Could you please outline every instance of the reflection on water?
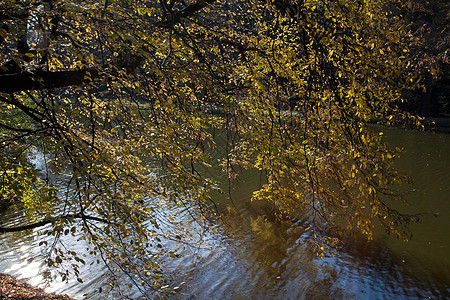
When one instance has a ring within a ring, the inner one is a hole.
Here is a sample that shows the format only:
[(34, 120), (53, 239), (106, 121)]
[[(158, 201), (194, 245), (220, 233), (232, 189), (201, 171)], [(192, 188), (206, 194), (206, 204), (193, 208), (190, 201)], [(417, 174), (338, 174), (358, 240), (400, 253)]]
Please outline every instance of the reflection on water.
[[(408, 196), (409, 206), (402, 209), (411, 212), (430, 212), (422, 217), (421, 223), (413, 225), (414, 237), (409, 243), (404, 243), (381, 232), (377, 233), (371, 243), (354, 236), (345, 240), (341, 251), (334, 256), (317, 259), (307, 246), (311, 233), (304, 230), (307, 217), (300, 218), (293, 223), (278, 221), (273, 217), (272, 207), (265, 203), (249, 201), (250, 192), (261, 184), (259, 172), (250, 172), (232, 187), (233, 205), (225, 195), (217, 195), (215, 200), (223, 216), (223, 223), (215, 234), (205, 233), (204, 240), (208, 247), (188, 247), (183, 251), (185, 255), (167, 264), (166, 269), (181, 293), (172, 297), (180, 299), (420, 299), (428, 298), (439, 299), (450, 297), (450, 259), (448, 255), (450, 244), (449, 226), (450, 218), (450, 135), (405, 131), (397, 129), (382, 129), (387, 142), (405, 149), (397, 167), (415, 177), (415, 192)], [(0, 236), (0, 271), (26, 278), (33, 284), (44, 284), (45, 279), (39, 269), (42, 255), (35, 232), (29, 232)], [(85, 275), (83, 284), (73, 281), (66, 283), (52, 281), (47, 290), (68, 294), (81, 299), (85, 293), (88, 299), (104, 298), (94, 291), (107, 281), (100, 275), (105, 272), (100, 265), (85, 266), (81, 271)], [(17, 216), (0, 216), (0, 222), (8, 221), (12, 226)], [(72, 247), (84, 248), (73, 241)], [(118, 298), (118, 294), (111, 294), (110, 299)]]

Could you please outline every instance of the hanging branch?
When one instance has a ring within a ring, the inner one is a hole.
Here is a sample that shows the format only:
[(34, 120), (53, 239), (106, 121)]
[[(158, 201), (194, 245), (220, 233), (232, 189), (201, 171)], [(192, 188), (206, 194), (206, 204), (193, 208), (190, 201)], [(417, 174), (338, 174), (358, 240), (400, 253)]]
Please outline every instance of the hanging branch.
[(90, 216), (83, 213), (78, 213), (76, 214), (69, 214), (64, 216), (47, 219), (34, 223), (26, 225), (15, 227), (0, 227), (0, 234), (14, 232), (18, 232), (30, 229), (34, 229), (40, 227), (42, 227), (48, 224), (52, 223), (58, 219), (77, 219), (90, 220), (108, 224), (113, 224), (113, 223), (105, 219), (93, 216)]

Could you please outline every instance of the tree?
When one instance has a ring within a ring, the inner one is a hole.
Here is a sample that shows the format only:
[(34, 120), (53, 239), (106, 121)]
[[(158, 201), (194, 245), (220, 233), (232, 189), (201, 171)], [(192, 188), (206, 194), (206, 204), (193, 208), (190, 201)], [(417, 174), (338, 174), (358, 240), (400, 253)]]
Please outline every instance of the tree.
[[(25, 1), (3, 0), (0, 16), (1, 69), (0, 73), (2, 200), (15, 200), (26, 207), (33, 221), (22, 227), (0, 227), (2, 233), (51, 225), (46, 232), (57, 240), (64, 234), (78, 234), (90, 243), (91, 255), (97, 255), (111, 268), (119, 268), (147, 288), (161, 289), (163, 272), (158, 264), (158, 256), (175, 256), (176, 252), (165, 250), (161, 239), (185, 239), (178, 220), (168, 212), (184, 207), (197, 216), (208, 217), (206, 210), (212, 203), (208, 193), (214, 186), (214, 180), (201, 174), (200, 166), (208, 167), (216, 150), (211, 128), (220, 128), (228, 132), (227, 154), (221, 164), (231, 180), (237, 175), (237, 167), (261, 169), (268, 181), (252, 198), (271, 200), (281, 217), (300, 210), (309, 210), (313, 216), (310, 229), (315, 231), (312, 247), (321, 256), (334, 247), (346, 229), (359, 231), (370, 237), (376, 219), (389, 231), (406, 239), (404, 225), (415, 219), (391, 208), (390, 199), (400, 196), (390, 188), (405, 179), (392, 168), (392, 160), (397, 154), (384, 145), (380, 134), (365, 124), (372, 119), (392, 122), (404, 117), (396, 107), (401, 101), (401, 91), (419, 85), (405, 57), (410, 36), (396, 9), (401, 4), (383, 0), (349, 1), (256, 1), (135, 1), (131, 0)], [(76, 276), (79, 264), (84, 262), (80, 254), (57, 247), (55, 241), (49, 249), (48, 264), (52, 267), (72, 258)], [(40, 170), (29, 162), (32, 152), (45, 156), (45, 168)], [(159, 229), (162, 222), (172, 223), (174, 232), (164, 233)], [(51, 178), (59, 180), (57, 187)]]

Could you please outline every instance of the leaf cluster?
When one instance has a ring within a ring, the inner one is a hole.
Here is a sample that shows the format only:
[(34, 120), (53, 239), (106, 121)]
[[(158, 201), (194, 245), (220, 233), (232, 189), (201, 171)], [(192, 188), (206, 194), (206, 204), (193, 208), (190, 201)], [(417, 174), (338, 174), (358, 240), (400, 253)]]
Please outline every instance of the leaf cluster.
[[(356, 230), (370, 238), (376, 219), (390, 232), (405, 238), (404, 224), (413, 220), (391, 208), (387, 197), (400, 198), (390, 187), (406, 180), (393, 169), (392, 161), (398, 153), (387, 148), (380, 134), (366, 124), (372, 119), (392, 121), (406, 117), (396, 107), (403, 90), (419, 84), (405, 57), (410, 36), (400, 17), (390, 10), (392, 2), (385, 0), (337, 1), (316, 0), (294, 1), (167, 1), (25, 1), (3, 0), (0, 18), (1, 80), (23, 78), (21, 85), (0, 87), (0, 102), (2, 106), (1, 145), (2, 198), (17, 198), (33, 212), (45, 207), (42, 224), (53, 224), (47, 232), (55, 240), (49, 244), (48, 266), (53, 267), (71, 260), (74, 274), (79, 277), (78, 265), (86, 263), (79, 255), (65, 250), (61, 237), (69, 234), (88, 242), (88, 253), (107, 265), (114, 275), (116, 269), (129, 275), (137, 286), (147, 289), (167, 290), (159, 260), (177, 256), (176, 250), (167, 246), (170, 240), (195, 243), (195, 234), (186, 230), (186, 212), (203, 223), (210, 201), (208, 193), (215, 185), (200, 169), (211, 166), (222, 149), (217, 149), (212, 132), (216, 129), (225, 131), (227, 136), (226, 155), (219, 160), (230, 179), (236, 177), (238, 167), (260, 169), (267, 177), (267, 183), (253, 194), (253, 200), (271, 200), (281, 215), (311, 212), (312, 244), (319, 255), (337, 245), (337, 239), (347, 230)], [(44, 157), (47, 176), (58, 182), (58, 191), (50, 181), (45, 182), (29, 162), (32, 151)], [(319, 236), (324, 228), (332, 229), (332, 234)]]

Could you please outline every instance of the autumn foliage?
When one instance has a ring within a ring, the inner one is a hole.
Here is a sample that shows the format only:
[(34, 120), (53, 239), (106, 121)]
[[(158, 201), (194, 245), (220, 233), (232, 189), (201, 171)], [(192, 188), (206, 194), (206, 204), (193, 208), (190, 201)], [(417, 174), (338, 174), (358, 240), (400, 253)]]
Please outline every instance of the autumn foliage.
[[(409, 238), (404, 225), (415, 219), (390, 208), (392, 202), (401, 196), (391, 188), (406, 180), (393, 169), (392, 162), (398, 151), (387, 148), (378, 129), (366, 125), (373, 120), (392, 123), (406, 119), (416, 122), (395, 107), (402, 102), (402, 91), (420, 85), (406, 56), (412, 37), (398, 12), (401, 4), (385, 0), (329, 1), (322, 0), (226, 1), (203, 0), (193, 1), (83, 1), (26, 1), (2, 0), (0, 11), (0, 112), (1, 200), (19, 203), (29, 211), (28, 228), (12, 228), (1, 224), (0, 233), (45, 226), (45, 233), (56, 240), (65, 235), (72, 235), (89, 242), (91, 255), (109, 267), (113, 274), (117, 269), (130, 275), (139, 287), (158, 289), (163, 286), (163, 271), (158, 263), (160, 257), (176, 257), (178, 252), (165, 248), (165, 239), (192, 242), (193, 234), (185, 231), (177, 212), (186, 209), (199, 218), (206, 218), (214, 200), (208, 194), (216, 184), (201, 171), (210, 167), (218, 151), (213, 134), (216, 129), (227, 134), (227, 146), (220, 162), (229, 179), (236, 178), (240, 167), (259, 169), (266, 178), (265, 185), (253, 194), (254, 200), (271, 200), (281, 217), (307, 210), (312, 214), (309, 230), (314, 230), (312, 249), (322, 256), (334, 248), (345, 231), (357, 231), (371, 238), (375, 222), (402, 238)], [(57, 243), (44, 243), (48, 250), (48, 267), (56, 267), (66, 260), (73, 261), (72, 270), (79, 277), (78, 266), (85, 263), (81, 254), (66, 250)], [(38, 167), (30, 158), (43, 156), (44, 166)], [(171, 229), (161, 230), (162, 223)]]

